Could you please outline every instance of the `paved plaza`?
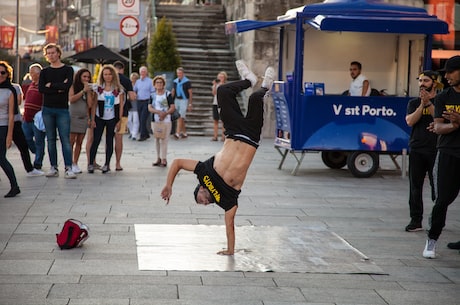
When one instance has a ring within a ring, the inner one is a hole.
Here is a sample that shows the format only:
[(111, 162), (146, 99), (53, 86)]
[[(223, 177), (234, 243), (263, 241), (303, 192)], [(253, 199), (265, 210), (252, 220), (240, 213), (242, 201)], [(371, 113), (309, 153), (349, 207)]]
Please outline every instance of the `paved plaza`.
[[(112, 172), (105, 175), (98, 171), (91, 175), (85, 171), (75, 180), (64, 180), (62, 154), (58, 154), (60, 173), (59, 178), (27, 177), (16, 147), (8, 151), (8, 158), (13, 163), (21, 190), (19, 197), (8, 199), (2, 197), (10, 189), (6, 176), (0, 170), (0, 305), (231, 305), (348, 305), (355, 304), (378, 305), (460, 305), (460, 253), (445, 246), (448, 242), (460, 240), (460, 197), (450, 206), (446, 227), (438, 243), (438, 259), (428, 260), (421, 256), (426, 237), (426, 232), (407, 233), (403, 229), (409, 222), (408, 182), (394, 166), (388, 156), (381, 157), (381, 168), (374, 177), (364, 179), (354, 178), (346, 169), (332, 170), (324, 166), (318, 153), (308, 153), (296, 176), (290, 175), (295, 163), (293, 157), (288, 157), (282, 170), (278, 170), (280, 156), (273, 146), (273, 139), (263, 139), (241, 193), (236, 221), (236, 249), (239, 244), (238, 227), (269, 226), (285, 228), (307, 226), (333, 232), (368, 258), (382, 270), (384, 274), (331, 272), (318, 266), (313, 272), (282, 272), (139, 270), (135, 225), (190, 225), (223, 226), (223, 210), (215, 206), (202, 207), (194, 203), (192, 193), (197, 181), (192, 173), (183, 172), (176, 179), (170, 204), (166, 206), (159, 194), (164, 184), (167, 168), (151, 167), (156, 158), (154, 141), (134, 142), (125, 137), (125, 147), (122, 162), (124, 170), (116, 173), (112, 158)], [(190, 137), (185, 140), (170, 140), (168, 162), (177, 157), (204, 160), (219, 150), (222, 144), (203, 137)], [(60, 250), (54, 239), (67, 218), (76, 218), (90, 226), (90, 237), (81, 249)], [(428, 216), (433, 204), (426, 187), (424, 228), (428, 227)], [(216, 244), (215, 253), (226, 242), (223, 229), (212, 238), (221, 236), (222, 244)], [(102, 142), (96, 161), (103, 164), (104, 156)], [(83, 150), (80, 163), (82, 169), (86, 168), (86, 156)], [(340, 263), (341, 258), (338, 254), (335, 261)], [(49, 164), (47, 154), (44, 163)]]

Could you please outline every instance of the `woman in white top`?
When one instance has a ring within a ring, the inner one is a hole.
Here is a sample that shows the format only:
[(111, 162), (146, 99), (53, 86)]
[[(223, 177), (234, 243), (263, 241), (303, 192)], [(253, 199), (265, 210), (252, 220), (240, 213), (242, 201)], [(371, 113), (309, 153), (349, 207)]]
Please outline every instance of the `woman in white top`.
[(154, 130), (158, 128), (163, 128), (161, 137), (155, 136), (156, 143), (157, 161), (151, 165), (156, 166), (166, 167), (167, 163), (166, 154), (167, 156), (168, 141), (172, 126), (170, 114), (172, 114), (175, 110), (175, 104), (170, 92), (165, 89), (166, 79), (162, 76), (156, 76), (153, 80), (153, 84), (155, 88), (155, 93), (152, 94), (152, 101), (148, 108), (149, 112), (154, 113)]
[(0, 61), (0, 167), (2, 168), (9, 180), (11, 188), (9, 192), (4, 196), (5, 198), (14, 197), (21, 192), (20, 191), (13, 167), (6, 157), (6, 151), (11, 147), (13, 139), (15, 104), (17, 105), (17, 95), (15, 90), (11, 83), (11, 77), (13, 70), (11, 66), (6, 61)]
[(90, 163), (88, 166), (88, 173), (94, 173), (94, 162), (98, 147), (100, 143), (104, 128), (106, 132), (106, 146), (105, 144), (106, 154), (105, 163), (102, 169), (102, 173), (108, 173), (110, 170), (110, 160), (113, 153), (115, 131), (120, 128), (120, 122), (123, 111), (123, 103), (119, 103), (124, 100), (124, 96), (123, 87), (121, 86), (118, 74), (113, 65), (104, 65), (101, 70), (98, 77), (96, 92), (97, 96), (97, 105), (95, 108), (95, 114), (91, 114), (91, 120), (90, 124), (95, 124), (94, 137), (90, 152)]

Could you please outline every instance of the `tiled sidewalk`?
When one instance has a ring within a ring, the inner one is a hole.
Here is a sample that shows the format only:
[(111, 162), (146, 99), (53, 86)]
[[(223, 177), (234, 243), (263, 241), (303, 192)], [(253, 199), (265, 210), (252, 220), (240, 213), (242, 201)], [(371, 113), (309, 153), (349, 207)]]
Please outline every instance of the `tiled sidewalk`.
[[(60, 178), (26, 177), (18, 152), (14, 147), (7, 154), (15, 168), (22, 193), (14, 199), (4, 199), (2, 195), (10, 189), (6, 178), (0, 171), (0, 305), (35, 305), (41, 304), (102, 305), (213, 305), (218, 304), (253, 305), (357, 304), (424, 305), (433, 304), (454, 305), (460, 302), (460, 253), (446, 248), (447, 242), (460, 240), (460, 198), (449, 207), (447, 225), (439, 241), (439, 259), (428, 260), (421, 257), (425, 238), (425, 232), (409, 233), (403, 231), (408, 222), (408, 181), (395, 171), (389, 158), (382, 157), (382, 169), (373, 178), (355, 179), (346, 169), (332, 170), (324, 166), (318, 153), (307, 154), (296, 177), (289, 174), (295, 163), (288, 157), (283, 170), (277, 169), (280, 158), (269, 139), (263, 140), (242, 190), (236, 224), (240, 226), (292, 226), (296, 225), (319, 226), (336, 232), (354, 247), (372, 259), (387, 275), (300, 273), (138, 271), (134, 224), (190, 224), (223, 225), (223, 210), (217, 207), (205, 207), (194, 205), (192, 194), (197, 179), (190, 173), (184, 173), (177, 177), (170, 205), (166, 206), (159, 196), (168, 169), (151, 166), (155, 158), (153, 141), (134, 142), (126, 138), (122, 164), (125, 170), (104, 175), (98, 170), (92, 176), (85, 171), (75, 180), (64, 180), (62, 164)], [(186, 140), (170, 141), (169, 163), (176, 157), (205, 159), (220, 149), (222, 142), (210, 142), (208, 138), (190, 137)], [(60, 251), (55, 242), (55, 235), (67, 218), (77, 218), (90, 226), (90, 237), (83, 248)], [(425, 214), (430, 212), (432, 204), (426, 191)], [(83, 151), (79, 167), (86, 168), (86, 157)], [(101, 150), (96, 159), (101, 164), (105, 155)], [(426, 228), (428, 216), (423, 222)]]

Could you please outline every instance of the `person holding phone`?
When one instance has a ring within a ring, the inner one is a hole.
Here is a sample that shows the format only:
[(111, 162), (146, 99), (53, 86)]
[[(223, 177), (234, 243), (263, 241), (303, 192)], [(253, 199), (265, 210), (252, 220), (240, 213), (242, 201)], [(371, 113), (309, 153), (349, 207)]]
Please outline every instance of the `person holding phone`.
[(434, 109), (434, 98), (438, 89), (442, 89), (442, 84), (439, 80), (439, 73), (429, 70), (423, 72), (418, 76), (419, 88), (420, 88), (419, 97), (409, 101), (407, 108), (406, 123), (412, 128), (409, 143), (410, 152), (409, 155), (409, 194), (410, 222), (405, 229), (408, 232), (414, 232), (423, 230), (422, 226), (423, 214), (423, 186), (426, 174), (428, 174), (431, 187), (431, 197), (434, 202), (435, 194), (432, 170), (435, 162), (436, 154), (436, 145), (437, 135), (429, 131), (427, 128), (433, 121)]

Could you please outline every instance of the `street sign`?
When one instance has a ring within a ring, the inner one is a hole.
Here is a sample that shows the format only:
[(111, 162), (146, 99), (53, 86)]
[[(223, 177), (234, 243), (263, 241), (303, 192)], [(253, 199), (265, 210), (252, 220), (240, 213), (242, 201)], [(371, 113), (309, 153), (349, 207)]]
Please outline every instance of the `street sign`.
[(132, 15), (139, 16), (140, 12), (140, 0), (118, 0), (118, 15)]
[(140, 28), (140, 24), (137, 18), (133, 16), (125, 16), (120, 22), (120, 30), (122, 34), (128, 37), (132, 37), (134, 36), (139, 32)]

